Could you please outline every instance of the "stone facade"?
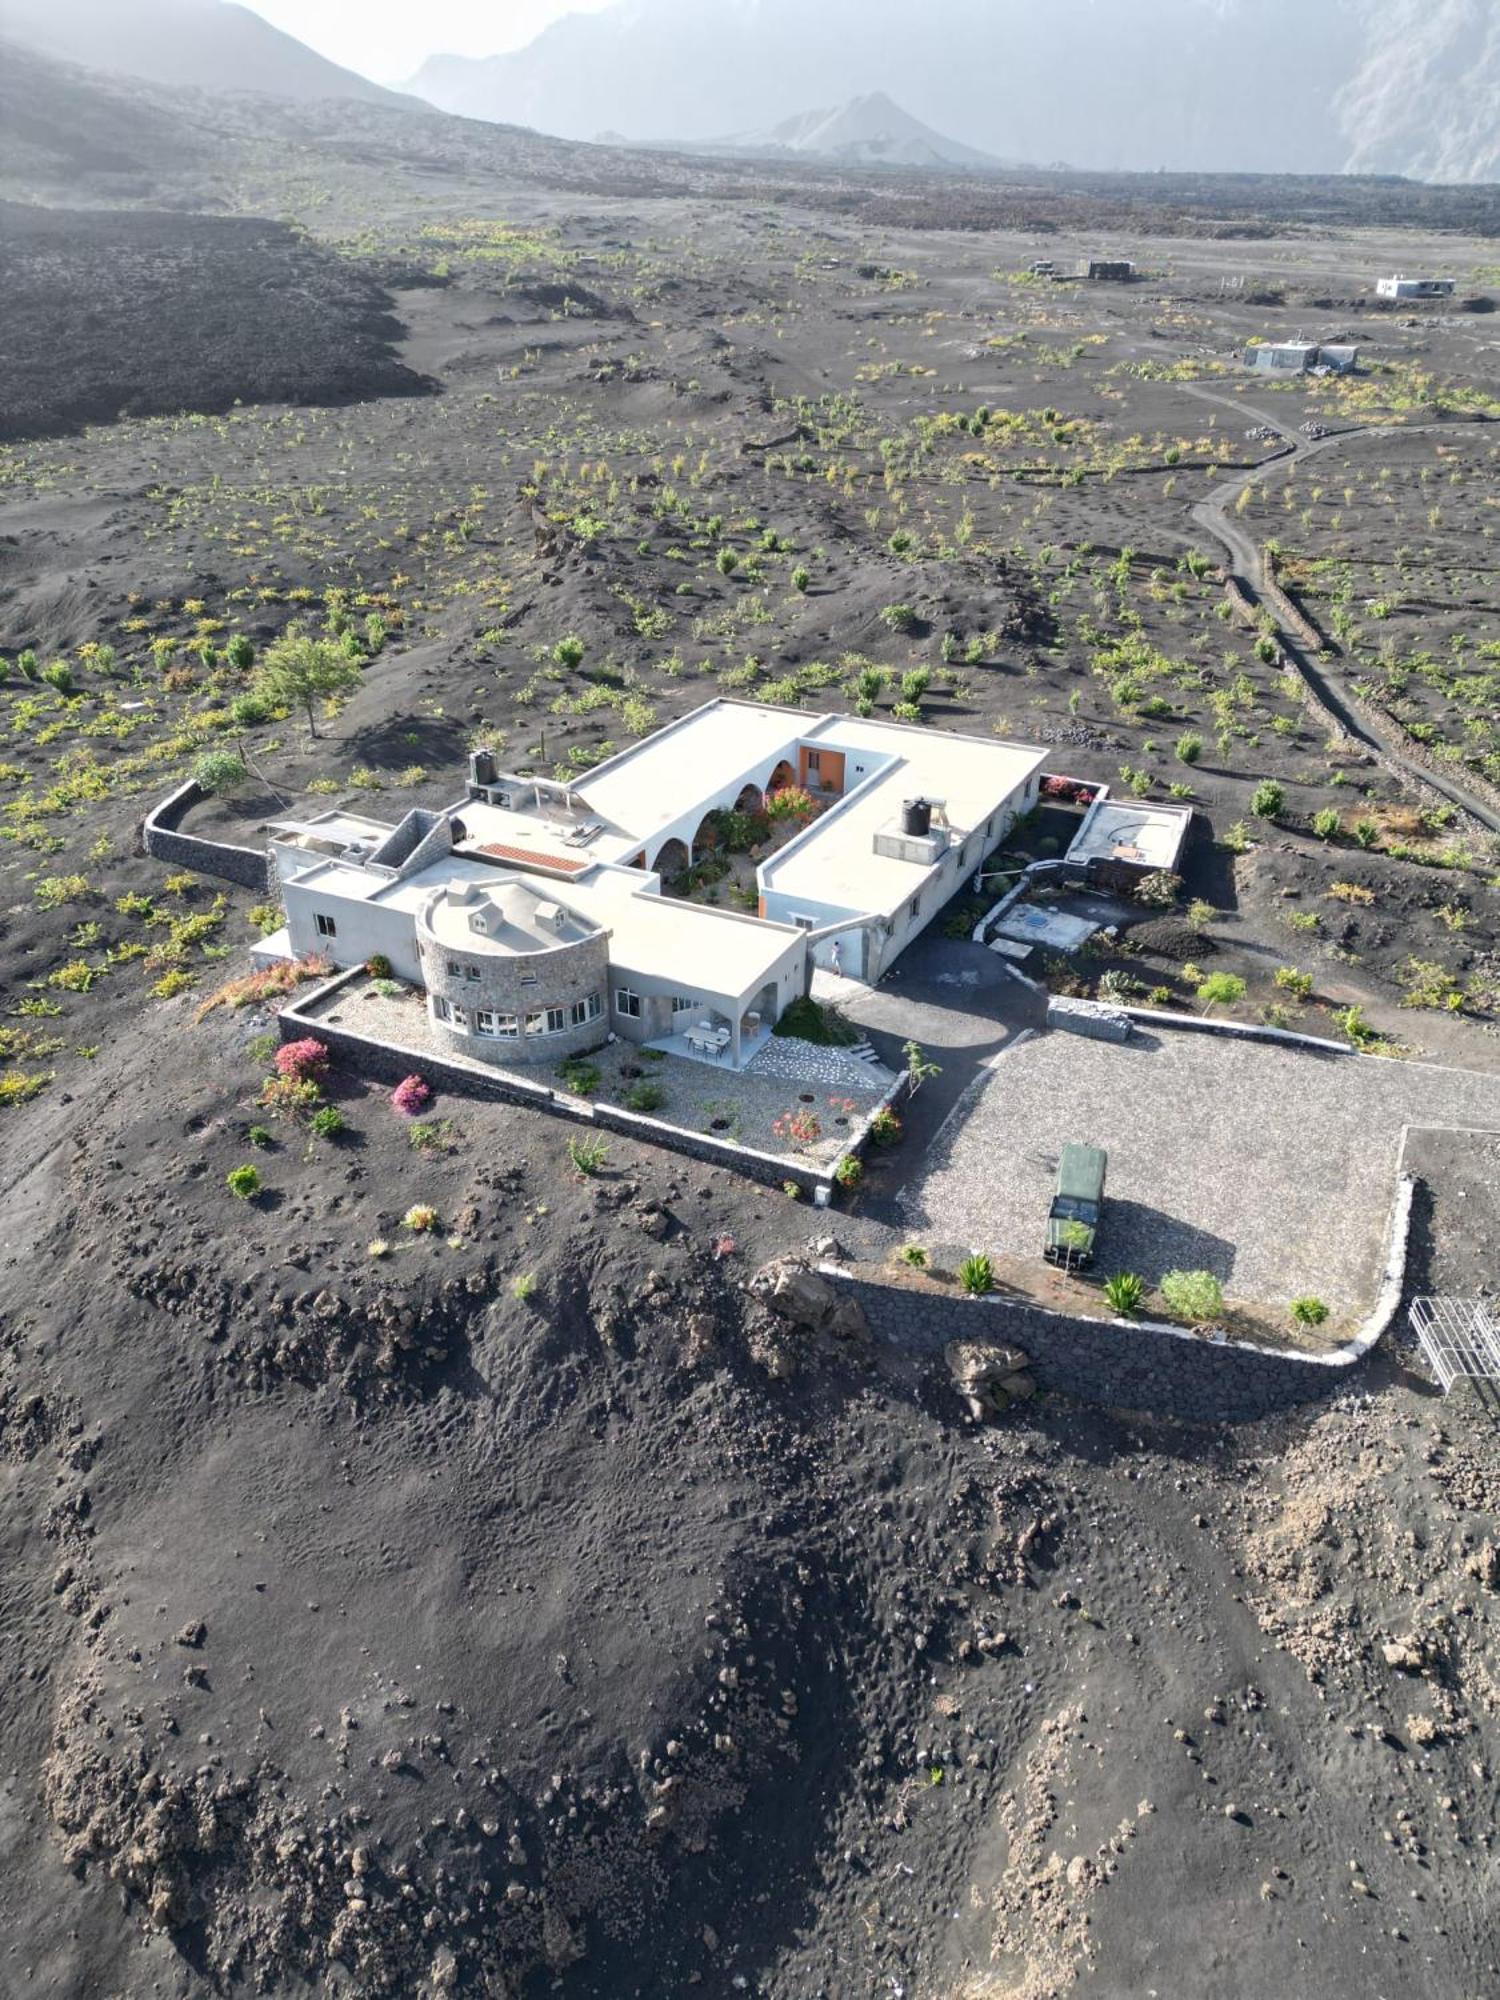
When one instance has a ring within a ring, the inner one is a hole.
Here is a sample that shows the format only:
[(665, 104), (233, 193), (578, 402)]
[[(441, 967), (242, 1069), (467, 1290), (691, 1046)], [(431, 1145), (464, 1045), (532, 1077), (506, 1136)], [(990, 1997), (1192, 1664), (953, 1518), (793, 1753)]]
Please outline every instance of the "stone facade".
[(456, 1053), (505, 1066), (551, 1064), (602, 1045), (609, 1031), (608, 992), (608, 933), (602, 930), (547, 948), (519, 953), (494, 949), (481, 934), (462, 944), (442, 940), (431, 928), (429, 909), (418, 914), (416, 936), (421, 975), (433, 1024), (452, 1040)]

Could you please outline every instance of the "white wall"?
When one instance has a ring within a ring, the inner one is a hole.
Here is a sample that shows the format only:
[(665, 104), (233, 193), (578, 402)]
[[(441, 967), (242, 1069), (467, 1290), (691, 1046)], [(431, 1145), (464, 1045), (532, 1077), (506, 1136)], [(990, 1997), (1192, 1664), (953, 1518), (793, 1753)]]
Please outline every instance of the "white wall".
[[(344, 968), (361, 964), (379, 952), (389, 959), (395, 976), (415, 985), (424, 984), (416, 946), (414, 916), (407, 910), (329, 895), (294, 878), (282, 885), (291, 945), (297, 957), (318, 953)], [(334, 918), (337, 934), (330, 939), (319, 932), (315, 918), (319, 912)]]

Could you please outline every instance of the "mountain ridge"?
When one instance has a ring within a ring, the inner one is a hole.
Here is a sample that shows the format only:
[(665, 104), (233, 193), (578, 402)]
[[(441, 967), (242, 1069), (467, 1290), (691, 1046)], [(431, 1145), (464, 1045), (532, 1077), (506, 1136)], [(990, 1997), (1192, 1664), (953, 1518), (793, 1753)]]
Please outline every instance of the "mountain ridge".
[(342, 98), (396, 106), (413, 101), (325, 58), (235, 0), (0, 0), (0, 36), (60, 61), (82, 65), (96, 72), (136, 78), (159, 86), (239, 93), (255, 92), (303, 102)]
[(1500, 174), (1500, 23), (1491, 0), (1046, 0), (930, 0), (917, 38), (901, 0), (827, 0), (814, 12), (801, 0), (724, 0), (709, 13), (698, 0), (621, 0), (598, 14), (563, 16), (520, 52), (489, 58), (432, 56), (406, 87), (442, 109), (583, 139), (605, 128), (639, 142), (717, 147), (724, 133), (761, 134), (786, 121), (788, 51), (795, 51), (798, 91), (829, 105), (890, 88), (898, 59), (900, 98), (917, 120), (1005, 158), (1065, 159), (1093, 171), (1398, 172), (1432, 180), (1481, 181)]

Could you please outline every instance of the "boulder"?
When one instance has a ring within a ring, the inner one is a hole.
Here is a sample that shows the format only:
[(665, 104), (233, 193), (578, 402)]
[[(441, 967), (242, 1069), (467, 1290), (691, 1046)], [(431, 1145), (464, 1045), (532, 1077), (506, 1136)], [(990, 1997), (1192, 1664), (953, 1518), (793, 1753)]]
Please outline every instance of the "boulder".
[(806, 1264), (786, 1256), (764, 1265), (749, 1281), (749, 1293), (777, 1317), (812, 1333), (826, 1332), (842, 1339), (862, 1337), (869, 1329), (864, 1310), (852, 1296), (838, 1292), (830, 1282)]
[(955, 1390), (976, 1422), (1000, 1415), (1013, 1401), (1035, 1394), (1035, 1379), (1027, 1372), (1029, 1357), (1020, 1349), (1002, 1343), (977, 1339), (966, 1339), (950, 1342), (944, 1352)]

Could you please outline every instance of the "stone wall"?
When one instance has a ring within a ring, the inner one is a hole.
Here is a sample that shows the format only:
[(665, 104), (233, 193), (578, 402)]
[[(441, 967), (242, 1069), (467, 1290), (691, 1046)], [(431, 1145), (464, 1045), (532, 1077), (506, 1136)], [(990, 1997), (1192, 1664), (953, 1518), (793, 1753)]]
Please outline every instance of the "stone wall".
[[(603, 930), (537, 952), (499, 952), (481, 934), (464, 944), (448, 944), (432, 932), (426, 909), (417, 917), (416, 934), (421, 983), (430, 995), (444, 999), (471, 1023), (479, 1010), (517, 1016), (524, 1028), (525, 1015), (559, 1007), (570, 1015), (573, 1004), (595, 998), (600, 1005), (596, 1017), (575, 1025), (570, 1020), (559, 1032), (500, 1039), (464, 1031), (432, 1015), (433, 1028), (453, 1041), (455, 1051), (475, 1061), (525, 1065), (551, 1063), (600, 1047), (608, 1032), (608, 935)], [(447, 968), (451, 959), (474, 969), (478, 977), (453, 976)]]
[(1193, 1422), (1248, 1421), (1324, 1397), (1347, 1385), (1352, 1362), (1339, 1365), (1223, 1343), (1152, 1323), (1120, 1323), (1065, 1316), (1031, 1304), (924, 1291), (871, 1281), (826, 1264), (822, 1273), (859, 1299), (877, 1336), (912, 1352), (940, 1353), (952, 1339), (987, 1339), (1020, 1347), (1029, 1357), (1030, 1369), (1042, 1387), (1113, 1408), (1147, 1411)]
[(267, 852), (181, 833), (179, 825), (193, 807), (205, 801), (208, 795), (195, 779), (189, 779), (149, 813), (142, 826), (142, 843), (147, 853), (169, 866), (187, 869), (263, 893), (269, 888), (271, 870)]

